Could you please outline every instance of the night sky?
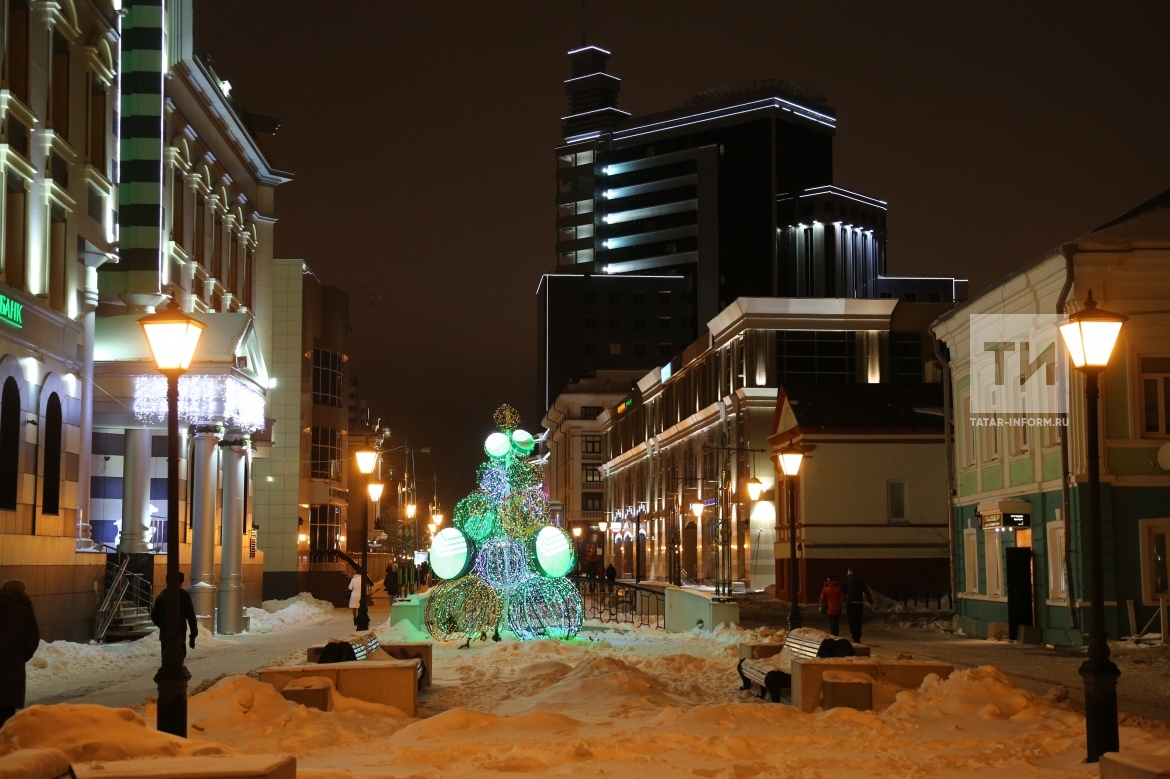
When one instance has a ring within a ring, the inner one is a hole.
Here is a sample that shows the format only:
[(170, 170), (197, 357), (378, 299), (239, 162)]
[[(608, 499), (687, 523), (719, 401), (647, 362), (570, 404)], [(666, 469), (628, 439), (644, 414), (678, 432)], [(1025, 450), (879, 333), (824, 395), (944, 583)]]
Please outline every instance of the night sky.
[[(269, 0), (200, 0), (199, 43), (248, 110), (282, 118), (274, 164), (296, 172), (295, 181), (277, 190), (276, 257), (303, 258), (323, 282), (367, 295), (352, 302), (350, 351), (374, 414), (390, 421), (396, 442), (433, 449), (416, 459), (422, 476), (438, 475), (444, 509), (472, 488), (493, 408), (506, 401), (521, 409), (525, 427), (539, 433), (536, 296), (539, 276), (554, 269), (554, 149), (566, 106), (567, 50), (582, 43), (579, 0), (474, 3)], [(1170, 187), (1170, 2), (980, 4), (659, 0), (588, 0), (588, 41), (613, 51), (609, 71), (623, 79), (619, 106), (635, 115), (681, 106), (689, 96), (708, 88), (749, 79), (785, 78), (821, 87), (837, 114), (835, 184), (888, 200), (889, 273), (968, 276), (974, 294), (1021, 265)]]

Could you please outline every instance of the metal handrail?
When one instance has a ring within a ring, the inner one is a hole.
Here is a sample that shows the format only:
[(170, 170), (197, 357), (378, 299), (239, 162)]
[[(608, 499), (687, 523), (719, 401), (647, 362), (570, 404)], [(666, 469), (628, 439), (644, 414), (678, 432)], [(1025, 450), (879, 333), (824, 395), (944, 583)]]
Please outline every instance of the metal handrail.
[[(124, 556), (114, 570), (104, 598), (97, 612), (95, 619), (95, 640), (99, 642), (103, 640), (122, 600), (124, 594), (129, 585), (126, 576), (127, 568), (130, 560), (129, 556)], [(107, 568), (112, 567), (114, 563), (107, 563)]]
[(604, 623), (615, 622), (665, 629), (665, 596), (663, 591), (638, 585), (578, 577), (569, 577), (576, 587), (585, 605), (584, 619), (596, 619)]
[[(351, 570), (355, 573), (363, 573), (361, 565), (343, 551), (336, 549), (329, 549), (325, 550), (314, 550), (309, 552), (309, 559), (310, 563), (319, 562), (328, 562), (348, 565)], [(364, 577), (369, 586), (373, 587), (373, 580), (366, 573)]]

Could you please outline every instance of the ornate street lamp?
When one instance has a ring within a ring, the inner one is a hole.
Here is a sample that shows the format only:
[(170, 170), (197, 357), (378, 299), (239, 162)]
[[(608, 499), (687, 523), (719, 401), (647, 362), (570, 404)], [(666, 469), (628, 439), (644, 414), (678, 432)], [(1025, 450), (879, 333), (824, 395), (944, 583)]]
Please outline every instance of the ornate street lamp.
[(753, 477), (747, 480), (746, 485), (750, 500), (753, 501), (758, 501), (763, 490), (763, 484), (757, 477)]
[(160, 636), (162, 648), (161, 666), (154, 678), (158, 688), (157, 726), (160, 731), (187, 738), (187, 686), (190, 675), (184, 664), (186, 649), (182, 636), (184, 631), (181, 612), (179, 570), (179, 474), (178, 379), (188, 370), (205, 326), (177, 308), (173, 299), (167, 308), (138, 320), (142, 326), (157, 369), (166, 376), (168, 385), (167, 541), (166, 611), (164, 625)]
[[(353, 619), (356, 631), (364, 631), (369, 629), (368, 600), (366, 582), (368, 575), (368, 526), (369, 510), (366, 506), (363, 512), (361, 558), (361, 594), (358, 613)], [(355, 457), (360, 473), (367, 476), (373, 473), (377, 463), (378, 453), (373, 450), (360, 450), (355, 452)], [(376, 504), (382, 493), (384, 485), (371, 479), (367, 483), (367, 488), (370, 499)]]
[(1073, 364), (1085, 377), (1087, 456), (1089, 488), (1089, 540), (1091, 607), (1091, 623), (1088, 658), (1079, 669), (1085, 688), (1087, 762), (1097, 762), (1102, 753), (1119, 751), (1116, 686), (1120, 671), (1110, 658), (1105, 628), (1105, 606), (1099, 474), (1099, 375), (1107, 366), (1121, 328), (1127, 318), (1097, 308), (1090, 289), (1083, 309), (1072, 315), (1060, 329)]
[(789, 482), (789, 552), (789, 572), (790, 610), (788, 619), (789, 631), (803, 627), (797, 595), (799, 581), (796, 551), (796, 499), (795, 495), (797, 479), (804, 454), (803, 450), (790, 443), (779, 455), (781, 468)]

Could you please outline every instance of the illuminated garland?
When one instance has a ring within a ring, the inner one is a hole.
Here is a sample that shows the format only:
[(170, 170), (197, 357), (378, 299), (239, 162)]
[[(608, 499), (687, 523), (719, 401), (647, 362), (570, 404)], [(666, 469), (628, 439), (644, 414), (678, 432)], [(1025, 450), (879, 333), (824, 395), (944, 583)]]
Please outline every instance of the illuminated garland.
[(500, 621), (502, 606), (500, 598), (496, 591), (473, 573), (455, 580), (442, 582), (430, 590), (424, 612), (424, 623), (430, 635), (443, 641), (458, 637), (476, 638), (493, 631)]
[(489, 495), (481, 491), (477, 491), (459, 501), (455, 506), (453, 519), (454, 525), (465, 533), (479, 545), (498, 532), (498, 517), (495, 503)]
[[(481, 488), (459, 501), (454, 510), (454, 526), (437, 534), (431, 548), (434, 572), (457, 578), (441, 582), (429, 592), (424, 613), (425, 626), (433, 637), (442, 640), (458, 637), (477, 638), (507, 626), (523, 639), (539, 637), (566, 638), (575, 635), (580, 628), (584, 608), (576, 588), (562, 576), (572, 570), (576, 561), (576, 544), (563, 529), (551, 526), (548, 496), (543, 492), (543, 466), (528, 459), (538, 443), (529, 432), (519, 429), (519, 414), (509, 406), (499, 407), (494, 416), (498, 431), (488, 436), (483, 448), (489, 459), (477, 468), (476, 480)], [(473, 573), (463, 575), (472, 559), (474, 553)]]
[(488, 584), (498, 590), (508, 590), (530, 576), (526, 550), (522, 545), (507, 537), (497, 537), (489, 540), (480, 546), (476, 556), (474, 567), (476, 574)]
[(584, 609), (583, 603), (575, 586), (565, 578), (548, 578), (535, 575), (512, 590), (508, 603), (508, 626), (517, 636), (524, 639), (541, 638), (552, 638), (561, 639), (571, 637), (580, 631)]

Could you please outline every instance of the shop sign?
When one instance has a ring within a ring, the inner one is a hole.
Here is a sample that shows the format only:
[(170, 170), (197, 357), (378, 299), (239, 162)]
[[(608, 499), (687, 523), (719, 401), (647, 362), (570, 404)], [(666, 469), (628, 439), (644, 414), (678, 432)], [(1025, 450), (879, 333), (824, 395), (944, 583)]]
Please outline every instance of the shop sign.
[(981, 515), (981, 529), (985, 530), (1004, 529), (1009, 529), (1025, 527), (1030, 527), (1030, 514), (1026, 513), (995, 513), (991, 514)]
[(17, 328), (23, 328), (23, 304), (15, 301), (0, 293), (0, 320), (8, 324)]

